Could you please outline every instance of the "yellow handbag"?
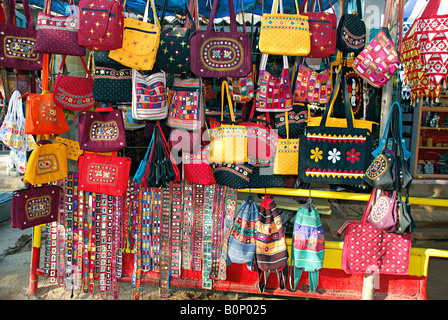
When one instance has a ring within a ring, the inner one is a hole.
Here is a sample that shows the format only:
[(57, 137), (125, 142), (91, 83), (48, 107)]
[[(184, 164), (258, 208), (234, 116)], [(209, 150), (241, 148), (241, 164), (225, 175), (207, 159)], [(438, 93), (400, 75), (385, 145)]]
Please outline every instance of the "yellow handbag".
[(65, 144), (58, 142), (52, 143), (47, 140), (42, 140), (37, 143), (37, 147), (32, 152), (28, 160), (23, 180), (33, 185), (39, 185), (59, 180), (67, 177), (68, 166), (67, 163), (67, 153)]
[[(155, 62), (160, 40), (160, 36), (161, 26), (157, 16), (153, 0), (147, 0), (143, 21), (127, 17), (124, 18), (123, 43), (122, 48), (109, 51), (109, 58), (110, 58), (128, 67), (138, 70), (152, 70)], [(149, 5), (150, 1), (154, 17), (154, 20), (156, 24), (148, 23), (148, 17)]]
[[(243, 163), (248, 162), (247, 149), (247, 132), (245, 126), (236, 125), (230, 93), (229, 86), (226, 80), (222, 82), (221, 99), (221, 125), (217, 128), (212, 130), (210, 143), (207, 147), (208, 161), (211, 163)], [(223, 124), (224, 118), (224, 95), (227, 94), (228, 103), (230, 112), (231, 122), (233, 124)]]
[(275, 157), (274, 164), (273, 173), (279, 175), (298, 175), (299, 151), (299, 139), (289, 139), (289, 125), (288, 114), (289, 113), (285, 112), (285, 118), (286, 132), (287, 136), (286, 139), (278, 139), (278, 143)]
[[(259, 39), (259, 50), (263, 53), (276, 55), (297, 56), (307, 56), (311, 50), (311, 45), (309, 25), (309, 18), (305, 15), (300, 15), (299, 7), (296, 0), (295, 3), (297, 14), (283, 14), (283, 7), (282, 0), (274, 0), (270, 14), (263, 13), (262, 18)], [(280, 13), (277, 12), (280, 1)]]

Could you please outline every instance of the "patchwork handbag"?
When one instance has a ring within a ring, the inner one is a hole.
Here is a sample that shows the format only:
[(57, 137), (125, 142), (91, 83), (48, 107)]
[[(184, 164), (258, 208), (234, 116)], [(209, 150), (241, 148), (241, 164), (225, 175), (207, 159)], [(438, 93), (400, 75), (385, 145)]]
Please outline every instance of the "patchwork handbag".
[(223, 163), (221, 164), (217, 163), (213, 163), (212, 168), (214, 177), (217, 184), (237, 189), (245, 189), (249, 186), (253, 171), (253, 166), (243, 163)]
[(35, 185), (39, 185), (67, 178), (68, 171), (67, 158), (66, 145), (62, 143), (52, 143), (48, 140), (42, 140), (37, 142), (37, 146), (34, 148), (29, 157), (24, 176), (22, 181)]
[[(303, 104), (294, 104), (293, 109), (287, 112), (287, 118), (284, 113), (275, 113), (275, 129), (277, 130), (278, 136), (284, 139), (287, 138), (288, 133), (290, 139), (298, 139), (304, 134), (307, 123), (308, 115), (308, 107)], [(288, 119), (288, 125), (289, 129), (287, 132), (286, 125), (286, 119)]]
[(186, 181), (192, 184), (208, 185), (215, 184), (216, 182), (214, 177), (213, 170), (210, 164), (207, 159), (207, 152), (205, 148), (202, 148), (199, 152), (195, 153), (183, 153), (183, 170), (185, 181)]
[(251, 72), (248, 76), (239, 78), (228, 78), (227, 80), (229, 84), (230, 92), (233, 101), (240, 103), (245, 103), (249, 101), (254, 98), (255, 93), (254, 84), (253, 73)]
[(0, 66), (8, 68), (14, 68), (22, 70), (41, 70), (43, 65), (42, 63), (43, 55), (35, 51), (35, 46), (37, 33), (34, 28), (32, 15), (27, 0), (22, 0), (24, 12), (26, 19), (27, 27), (23, 28), (15, 25), (16, 17), (15, 12), (16, 0), (8, 0), (8, 4), (9, 12), (6, 24), (0, 24), (0, 43), (2, 44), (0, 47)]
[(194, 130), (202, 128), (204, 117), (202, 105), (200, 79), (195, 77), (187, 78), (183, 79), (179, 77), (175, 77), (174, 80), (167, 121), (167, 125), (174, 128), (189, 130)]
[[(124, 18), (123, 40), (122, 47), (117, 49), (111, 50), (109, 54), (110, 58), (115, 60), (128, 67), (138, 70), (152, 70), (154, 66), (159, 45), (161, 28), (159, 20), (157, 16), (153, 0), (147, 0), (144, 15), (142, 21), (128, 17)], [(155, 24), (148, 22), (148, 17), (150, 2), (151, 2), (152, 11), (154, 16)]]
[(361, 220), (349, 220), (344, 223), (338, 231), (340, 235), (345, 232), (344, 241), (344, 245), (342, 250), (341, 267), (347, 274), (368, 273), (403, 275), (408, 275), (409, 263), (412, 239), (412, 233), (399, 234), (395, 233), (388, 233), (378, 229), (373, 226), (366, 220), (372, 206), (374, 197), (374, 188)]
[[(245, 126), (236, 124), (227, 81), (223, 81), (221, 89), (221, 123), (219, 127), (212, 129), (210, 139), (210, 143), (207, 147), (208, 153), (208, 161), (211, 163), (248, 163), (247, 148), (247, 131)], [(228, 105), (230, 113), (231, 124), (223, 124), (224, 118), (224, 95), (227, 94)]]
[(374, 188), (376, 192), (374, 202), (370, 211), (367, 217), (367, 221), (376, 228), (383, 231), (388, 232), (395, 232), (398, 228), (399, 224), (397, 202), (397, 195), (396, 191), (390, 192), (380, 190)]
[(126, 145), (126, 136), (123, 119), (122, 109), (114, 109), (111, 107), (102, 107), (97, 109), (94, 111), (84, 111), (77, 116), (79, 121), (78, 134), (78, 139), (81, 149), (85, 151), (96, 152), (108, 152), (122, 150)]
[(283, 55), (283, 69), (280, 77), (274, 75), (266, 70), (266, 66), (268, 58), (268, 54), (262, 54), (259, 70), (255, 102), (256, 110), (260, 112), (283, 112), (291, 110), (293, 106), (293, 101), (289, 76), (288, 57)]
[(288, 267), (288, 251), (280, 213), (273, 199), (268, 195), (265, 196), (259, 207), (259, 214), (256, 226), (256, 263), (258, 275), (257, 287), (262, 294), (264, 292), (271, 273), (277, 274), (279, 289), (284, 290), (286, 286), (289, 268)]
[(131, 158), (108, 155), (102, 155), (95, 153), (84, 153), (78, 157), (79, 169), (79, 175), (78, 190), (79, 190), (115, 196), (121, 196), (126, 193), (127, 189), (131, 162)]
[(78, 44), (90, 50), (97, 51), (107, 51), (116, 49), (122, 47), (123, 39), (124, 13), (122, 1), (118, 0), (113, 0), (102, 3), (102, 2), (95, 0), (81, 0), (78, 5), (79, 9), (79, 19), (78, 40)]
[(339, 69), (336, 85), (329, 102), (322, 117), (310, 117), (309, 119), (317, 119), (321, 122), (316, 126), (311, 126), (309, 121), (306, 131), (306, 134), (300, 137), (299, 167), (299, 177), (303, 182), (308, 183), (342, 184), (349, 185), (363, 184), (363, 175), (370, 163), (370, 156), (372, 139), (371, 134), (371, 130), (372, 122), (361, 120), (355, 122), (352, 110), (347, 102), (348, 100), (348, 94), (344, 76), (343, 78), (345, 118), (338, 118), (332, 121), (330, 115), (336, 94), (339, 89), (342, 74)]
[[(380, 31), (370, 43), (358, 55), (353, 62), (353, 68), (356, 73), (372, 86), (376, 88), (381, 88), (390, 80), (398, 69), (400, 63), (398, 53), (392, 40), (387, 26), (390, 20), (393, 2), (392, 0), (388, 0), (386, 4), (386, 11), (383, 25)], [(400, 0), (400, 17), (402, 17), (403, 7), (403, 2)], [(400, 35), (399, 39), (401, 48), (402, 28), (400, 28)]]
[[(320, 12), (316, 12), (314, 7), (312, 12), (304, 12), (304, 10), (310, 1), (304, 0), (300, 9), (301, 15), (308, 17), (310, 36), (310, 52), (306, 57), (315, 58), (325, 58), (331, 56), (336, 52), (337, 34), (337, 15), (331, 1), (328, 1), (333, 12), (333, 13), (323, 10), (323, 5), (322, 0), (318, 0)], [(311, 4), (315, 6), (315, 1)]]
[(305, 103), (321, 105), (325, 105), (327, 104), (332, 91), (332, 74), (330, 66), (327, 62), (323, 70), (315, 70), (307, 65), (305, 58), (303, 62), (299, 67), (297, 74), (293, 96), (294, 102), (297, 103)]
[(133, 68), (132, 73), (132, 118), (139, 120), (158, 120), (167, 118), (168, 108), (167, 100), (166, 77), (164, 72), (158, 72), (148, 75), (144, 74)]
[[(78, 31), (77, 27), (78, 23), (78, 18), (75, 11), (70, 16), (62, 15), (55, 15), (51, 14), (52, 0), (46, 0), (45, 3), (43, 12), (39, 12), (37, 16), (36, 35), (35, 51), (39, 53), (58, 54), (76, 56), (84, 56), (86, 53), (86, 48), (78, 44)], [(72, 4), (69, 0), (69, 8), (71, 8)]]
[(296, 0), (295, 3), (297, 14), (284, 14), (282, 0), (274, 0), (272, 7), (271, 13), (263, 13), (261, 23), (258, 46), (261, 53), (267, 54), (291, 56), (306, 56), (310, 53), (311, 47), (309, 17), (301, 14)]
[(291, 251), (289, 280), (291, 289), (295, 291), (304, 270), (308, 275), (308, 279), (310, 292), (315, 292), (317, 288), (319, 280), (319, 271), (323, 268), (323, 264), (325, 252), (325, 240), (323, 228), (318, 210), (312, 202), (310, 197), (307, 202), (302, 207), (297, 210), (294, 220), (292, 243)]
[(23, 189), (14, 191), (12, 194), (11, 203), (11, 227), (23, 230), (36, 226), (45, 224), (57, 221), (58, 217), (61, 190), (61, 186), (44, 184), (42, 187), (35, 187), (31, 185), (30, 188)]
[(349, 53), (359, 54), (364, 48), (366, 39), (366, 28), (365, 23), (362, 19), (362, 13), (361, 0), (355, 0), (357, 8), (356, 12), (348, 13), (348, 5), (350, 1), (345, 1), (342, 15), (339, 21), (337, 29), (337, 49), (341, 51), (346, 54)]
[(300, 139), (289, 139), (289, 124), (288, 115), (285, 111), (286, 134), (287, 133), (286, 139), (278, 139), (278, 143), (274, 161), (274, 167), (273, 172), (277, 175), (297, 175), (299, 170), (299, 147)]
[(252, 70), (252, 42), (250, 36), (246, 33), (238, 32), (234, 8), (232, 0), (228, 0), (229, 15), (230, 21), (230, 32), (215, 32), (213, 29), (214, 18), (219, 5), (219, 0), (215, 0), (213, 4), (206, 30), (196, 30), (190, 37), (190, 44), (191, 70), (196, 77), (246, 77)]
[(94, 63), (94, 78), (93, 97), (95, 101), (106, 102), (132, 102), (132, 69), (124, 66), (112, 59), (108, 57), (109, 51), (93, 51)]
[(231, 265), (232, 263), (241, 264), (246, 264), (248, 270), (253, 271), (254, 269), (256, 246), (256, 226), (259, 214), (259, 210), (256, 203), (250, 194), (241, 204), (236, 215), (228, 240), (227, 257), (226, 264)]
[(63, 109), (78, 111), (83, 111), (88, 110), (94, 107), (95, 101), (93, 97), (93, 93), (94, 81), (92, 76), (87, 67), (83, 57), (79, 57), (88, 77), (83, 78), (60, 74), (67, 56), (64, 56), (61, 63), (57, 77), (55, 82), (53, 94), (56, 105), (57, 105)]

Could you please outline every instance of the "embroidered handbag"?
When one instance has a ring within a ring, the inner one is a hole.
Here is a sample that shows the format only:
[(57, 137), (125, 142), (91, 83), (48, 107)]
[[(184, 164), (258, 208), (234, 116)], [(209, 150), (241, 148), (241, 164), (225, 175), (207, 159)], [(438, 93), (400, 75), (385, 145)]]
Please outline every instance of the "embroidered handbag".
[(79, 142), (75, 140), (65, 139), (67, 138), (61, 138), (60, 136), (56, 136), (58, 137), (55, 137), (55, 142), (60, 143), (66, 145), (67, 159), (70, 159), (76, 161), (78, 160), (78, 158), (84, 151), (80, 149), (79, 144)]
[(286, 134), (287, 133), (286, 139), (278, 139), (278, 143), (274, 161), (274, 166), (273, 173), (279, 175), (298, 175), (299, 159), (299, 145), (300, 139), (289, 139), (289, 124), (288, 115), (285, 111)]
[(33, 185), (39, 185), (67, 178), (68, 170), (66, 146), (62, 143), (52, 143), (47, 140), (42, 140), (37, 143), (36, 148), (32, 151), (28, 161), (23, 179), (24, 182), (27, 182)]
[(126, 147), (126, 137), (122, 113), (122, 109), (114, 109), (110, 107), (101, 107), (103, 108), (98, 108), (94, 111), (85, 111), (79, 114), (78, 140), (80, 144), (80, 148), (85, 151), (98, 152), (104, 152), (117, 151)]
[(310, 292), (315, 292), (317, 288), (319, 280), (319, 271), (323, 268), (323, 264), (325, 252), (325, 240), (323, 228), (319, 214), (310, 197), (305, 205), (297, 210), (294, 220), (292, 243), (291, 251), (289, 280), (291, 289), (295, 291), (303, 271), (307, 272)]
[(308, 116), (308, 109), (305, 105), (301, 104), (294, 104), (293, 110), (287, 112), (289, 131), (287, 132), (286, 127), (286, 121), (285, 113), (275, 113), (275, 129), (277, 130), (278, 136), (284, 139), (287, 137), (287, 133), (289, 134), (289, 138), (293, 139), (297, 139), (304, 134), (307, 122)]
[(200, 84), (200, 78), (195, 77), (183, 79), (179, 77), (175, 77), (173, 86), (172, 87), (172, 95), (170, 100), (170, 104), (167, 121), (167, 125), (174, 128), (189, 130), (194, 130), (202, 128), (204, 118), (201, 95)]
[(375, 189), (374, 189), (365, 210), (361, 221), (357, 220), (350, 220), (345, 222), (337, 232), (341, 235), (345, 230), (344, 245), (342, 250), (341, 267), (347, 274), (366, 273), (404, 275), (408, 274), (412, 237), (411, 233), (400, 234), (394, 233), (388, 233), (378, 229), (373, 226), (366, 220), (372, 206)]
[(411, 212), (411, 206), (409, 202), (409, 192), (410, 188), (408, 188), (406, 194), (406, 200), (402, 201), (401, 194), (398, 195), (397, 203), (398, 217), (399, 221), (399, 225), (398, 229), (395, 233), (401, 234), (408, 233), (412, 233), (416, 226), (413, 218)]
[(240, 103), (245, 103), (249, 101), (254, 97), (255, 94), (253, 74), (251, 71), (248, 76), (244, 77), (236, 78), (228, 78), (227, 81), (228, 81), (231, 95), (233, 101)]
[(278, 285), (282, 291), (286, 288), (288, 273), (288, 251), (280, 213), (273, 199), (266, 195), (260, 205), (258, 220), (256, 224), (256, 263), (258, 275), (257, 287), (262, 294), (264, 292), (271, 273), (277, 273)]
[(249, 184), (246, 188), (250, 189), (259, 188), (286, 188), (286, 175), (275, 175), (273, 172), (273, 165), (265, 166), (254, 166), (248, 165), (252, 170), (250, 177)]
[[(228, 83), (223, 81), (221, 91), (221, 123), (219, 127), (212, 129), (210, 140), (210, 144), (207, 146), (208, 154), (208, 161), (211, 163), (248, 163), (247, 150), (247, 134), (246, 127), (241, 125), (236, 125), (233, 110), (232, 102), (230, 97)], [(224, 118), (224, 95), (227, 94), (228, 105), (232, 124), (223, 124)]]
[(126, 193), (127, 189), (131, 162), (131, 158), (108, 155), (102, 155), (94, 153), (84, 153), (78, 157), (79, 169), (79, 175), (78, 190), (79, 190), (115, 196), (121, 196)]
[(283, 69), (280, 77), (274, 75), (270, 72), (266, 70), (266, 66), (268, 58), (268, 54), (262, 54), (259, 70), (255, 101), (256, 110), (260, 112), (282, 112), (291, 110), (293, 105), (289, 75), (288, 58), (287, 56), (283, 56)]
[(55, 82), (53, 95), (56, 104), (60, 107), (64, 109), (78, 111), (84, 111), (94, 107), (95, 101), (93, 97), (93, 93), (94, 81), (92, 76), (89, 71), (83, 58), (79, 57), (87, 75), (87, 78), (76, 77), (60, 74), (66, 58), (68, 56), (64, 56)]
[[(283, 14), (283, 7), (282, 0), (274, 0), (272, 7), (271, 13), (263, 13), (262, 18), (258, 46), (261, 53), (267, 54), (291, 56), (307, 56), (310, 52), (311, 48), (310, 37), (310, 31), (308, 17), (300, 14), (299, 8), (296, 0), (295, 2), (297, 13), (295, 14)], [(280, 13), (277, 12), (280, 6)]]
[(166, 78), (165, 73), (159, 72), (148, 75), (144, 75), (137, 70), (133, 69), (132, 74), (132, 115), (134, 119), (141, 120), (158, 120), (167, 118), (168, 108), (167, 99)]
[(230, 32), (215, 32), (213, 29), (214, 18), (219, 5), (219, 0), (215, 0), (210, 14), (209, 21), (206, 30), (196, 30), (190, 37), (190, 42), (191, 71), (198, 77), (246, 77), (252, 70), (252, 42), (249, 35), (245, 33), (238, 32), (237, 27), (234, 8), (232, 0), (228, 0), (229, 15), (230, 21)]
[(330, 65), (327, 63), (324, 69), (320, 70), (315, 70), (307, 65), (305, 58), (304, 61), (299, 67), (293, 97), (295, 103), (305, 103), (321, 105), (325, 105), (327, 104), (332, 91), (332, 75)]
[(398, 216), (397, 199), (397, 195), (395, 190), (389, 194), (389, 192), (373, 188), (377, 190), (372, 208), (367, 217), (367, 221), (376, 228), (383, 231), (388, 232), (394, 232), (398, 229), (399, 223)]
[[(155, 62), (160, 40), (160, 35), (161, 27), (156, 12), (153, 0), (147, 0), (144, 15), (142, 21), (128, 17), (124, 18), (123, 44), (121, 48), (110, 51), (109, 57), (128, 67), (138, 70), (152, 70)], [(152, 11), (154, 16), (155, 24), (149, 23), (148, 20), (148, 14), (150, 3), (151, 2)]]
[[(304, 0), (300, 9), (301, 14), (308, 17), (309, 28), (310, 32), (310, 52), (306, 57), (315, 58), (325, 58), (332, 55), (336, 52), (337, 34), (337, 16), (331, 1), (328, 1), (332, 9), (333, 13), (323, 11), (323, 5), (322, 0), (318, 0), (318, 4), (321, 12), (311, 11), (313, 12), (304, 12), (305, 7), (311, 1)], [(312, 4), (316, 4), (314, 0)]]
[(43, 55), (38, 53), (35, 51), (36, 31), (33, 26), (33, 19), (27, 0), (22, 0), (23, 7), (27, 24), (27, 28), (23, 28), (15, 25), (16, 18), (15, 11), (16, 0), (8, 0), (8, 4), (9, 12), (6, 24), (0, 24), (0, 43), (2, 44), (0, 47), (0, 66), (8, 68), (15, 68), (21, 70), (41, 70)]
[(348, 5), (350, 1), (346, 0), (344, 3), (343, 13), (339, 21), (337, 29), (337, 49), (345, 53), (353, 53), (356, 55), (360, 53), (364, 49), (366, 37), (366, 27), (364, 22), (362, 19), (362, 13), (361, 0), (355, 0), (357, 8), (356, 12), (352, 13), (348, 13)]
[(61, 187), (56, 185), (48, 185), (46, 184), (41, 187), (35, 187), (31, 185), (30, 188), (16, 190), (12, 193), (11, 204), (11, 224), (12, 228), (16, 228), (23, 230), (36, 226), (45, 224), (57, 221), (58, 217), (60, 199)]
[(113, 0), (102, 3), (96, 0), (81, 0), (79, 3), (79, 19), (78, 40), (78, 44), (90, 50), (97, 51), (107, 51), (116, 49), (122, 47), (123, 39), (124, 14), (122, 1), (118, 0)]
[[(379, 32), (375, 37), (353, 61), (353, 68), (356, 73), (372, 86), (376, 88), (381, 88), (390, 80), (398, 69), (400, 63), (397, 51), (389, 33), (387, 26), (390, 20), (393, 2), (392, 0), (388, 0), (386, 4), (386, 11), (383, 26)], [(402, 1), (400, 0), (400, 16), (402, 15), (403, 7)], [(402, 33), (402, 29), (400, 29), (400, 36)], [(400, 47), (401, 45), (401, 35), (400, 37)]]
[(207, 152), (205, 148), (202, 148), (199, 152), (195, 153), (183, 153), (183, 169), (185, 180), (186, 181), (192, 184), (198, 184), (206, 186), (207, 185), (211, 185), (215, 183), (215, 180), (212, 168), (210, 164), (207, 159)]
[(93, 97), (95, 101), (106, 102), (132, 102), (132, 69), (124, 66), (112, 59), (108, 57), (109, 51), (93, 51), (94, 61), (94, 78)]
[(255, 202), (250, 194), (242, 203), (237, 213), (228, 239), (227, 256), (226, 264), (231, 265), (232, 263), (241, 264), (246, 264), (248, 270), (253, 271), (254, 267), (256, 247), (256, 225), (258, 220), (259, 212), (256, 202)]
[[(336, 94), (340, 86), (342, 74), (339, 69), (337, 80), (329, 102), (322, 117), (311, 117), (308, 119), (317, 119), (321, 122), (316, 126), (311, 126), (309, 121), (306, 131), (306, 134), (300, 137), (299, 167), (299, 176), (303, 182), (308, 183), (342, 184), (349, 185), (363, 184), (363, 176), (365, 171), (370, 163), (371, 141), (371, 130), (372, 122), (359, 120), (355, 122), (353, 118), (353, 113), (348, 103), (344, 103), (346, 117), (342, 119), (336, 119), (332, 121), (330, 115)], [(348, 94), (344, 77), (343, 77), (344, 101), (348, 101)]]
[(223, 163), (221, 164), (217, 163), (213, 163), (212, 166), (214, 177), (217, 184), (237, 189), (244, 189), (248, 188), (252, 174), (252, 166), (245, 163)]
[[(78, 44), (78, 32), (77, 28), (78, 22), (78, 17), (73, 14), (68, 16), (62, 15), (55, 15), (51, 14), (52, 0), (46, 0), (45, 3), (43, 12), (39, 12), (37, 18), (35, 51), (39, 53), (58, 54), (76, 56), (84, 56), (86, 53), (86, 48)], [(73, 5), (71, 1), (69, 1), (69, 9)]]

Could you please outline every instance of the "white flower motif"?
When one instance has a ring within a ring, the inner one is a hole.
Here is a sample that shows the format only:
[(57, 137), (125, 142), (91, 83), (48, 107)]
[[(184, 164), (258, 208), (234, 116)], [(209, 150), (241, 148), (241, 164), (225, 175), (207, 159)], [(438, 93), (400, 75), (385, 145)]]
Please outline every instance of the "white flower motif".
[(335, 163), (340, 160), (340, 158), (341, 152), (339, 151), (335, 148), (334, 147), (332, 151), (331, 149), (328, 153), (328, 160), (333, 162), (334, 163)]

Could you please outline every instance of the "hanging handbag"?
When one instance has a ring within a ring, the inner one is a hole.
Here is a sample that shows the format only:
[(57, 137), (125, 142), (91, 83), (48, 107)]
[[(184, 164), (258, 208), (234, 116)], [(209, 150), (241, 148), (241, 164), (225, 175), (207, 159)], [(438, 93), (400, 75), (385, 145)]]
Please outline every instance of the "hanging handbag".
[(115, 196), (121, 196), (126, 193), (127, 189), (131, 162), (131, 158), (108, 155), (102, 155), (95, 153), (84, 153), (78, 157), (79, 169), (79, 175), (78, 190)]
[(23, 189), (14, 191), (12, 194), (11, 203), (11, 224), (12, 228), (16, 228), (23, 230), (36, 226), (42, 225), (56, 221), (58, 218), (61, 188), (60, 186), (44, 184), (42, 187), (35, 187), (31, 185), (30, 188)]
[(341, 268), (348, 274), (353, 274), (360, 273), (364, 274), (368, 273), (402, 275), (408, 275), (409, 263), (412, 239), (412, 233), (401, 234), (393, 233), (388, 233), (378, 229), (371, 225), (367, 220), (368, 215), (372, 206), (376, 189), (373, 190), (361, 220), (350, 220), (345, 222), (337, 232), (341, 235), (345, 230), (344, 245), (342, 249)]
[(7, 22), (6, 24), (0, 24), (0, 43), (2, 44), (0, 47), (0, 66), (8, 68), (15, 68), (21, 70), (41, 70), (43, 65), (42, 63), (43, 55), (35, 51), (36, 35), (36, 31), (33, 26), (33, 19), (27, 0), (22, 0), (23, 7), (26, 19), (27, 28), (23, 28), (15, 25), (16, 19), (15, 10), (16, 0), (8, 0), (8, 4), (9, 12)]
[(167, 97), (166, 78), (165, 73), (158, 72), (148, 75), (144, 75), (134, 68), (132, 71), (132, 115), (134, 119), (141, 120), (155, 120), (166, 119), (168, 111)]
[[(211, 163), (248, 163), (247, 150), (247, 133), (245, 125), (236, 125), (232, 102), (230, 97), (228, 83), (223, 80), (221, 90), (221, 123), (219, 127), (212, 129), (210, 139), (210, 143), (207, 147), (208, 153), (208, 161)], [(230, 115), (231, 124), (223, 124), (224, 118), (224, 95), (227, 95), (228, 104)]]
[(395, 232), (398, 228), (399, 224), (397, 202), (397, 195), (396, 191), (391, 192), (375, 189), (377, 190), (372, 208), (367, 217), (367, 221), (376, 228), (383, 231), (388, 232)]
[(94, 71), (95, 69), (94, 76), (93, 97), (95, 101), (116, 103), (117, 102), (132, 102), (132, 69), (124, 66), (112, 59), (108, 57), (109, 51), (93, 51)]
[(230, 93), (233, 101), (240, 103), (245, 103), (251, 100), (255, 96), (253, 73), (251, 72), (248, 76), (239, 78), (228, 78), (227, 80), (229, 84)]
[(334, 8), (330, 0), (328, 1), (333, 12), (333, 13), (323, 10), (323, 4), (322, 0), (318, 0), (320, 12), (314, 11), (315, 7), (315, 1), (312, 2), (312, 7), (313, 11), (309, 12), (304, 12), (304, 10), (310, 1), (304, 0), (300, 9), (301, 15), (308, 17), (309, 28), (310, 32), (310, 52), (306, 57), (315, 58), (325, 58), (331, 56), (336, 52), (337, 34), (337, 16)]
[(124, 15), (122, 0), (111, 0), (103, 3), (96, 0), (81, 0), (79, 3), (79, 9), (78, 44), (90, 50), (97, 51), (107, 51), (116, 49), (122, 47), (123, 37)]
[[(124, 17), (123, 43), (121, 48), (110, 50), (109, 57), (128, 67), (138, 70), (152, 70), (155, 62), (160, 40), (160, 34), (161, 28), (159, 20), (157, 16), (153, 0), (147, 0), (144, 15), (142, 21), (128, 17)], [(151, 6), (155, 22), (154, 24), (148, 22), (149, 6)]]
[(122, 150), (126, 145), (126, 136), (123, 119), (122, 109), (114, 109), (110, 107), (101, 107), (103, 108), (98, 108), (94, 111), (86, 111), (79, 113), (78, 140), (80, 144), (80, 148), (85, 151), (96, 152), (108, 152)]
[(274, 75), (266, 70), (266, 66), (268, 58), (268, 54), (262, 54), (259, 71), (255, 102), (256, 110), (260, 112), (283, 112), (291, 110), (293, 105), (293, 101), (289, 76), (288, 57), (283, 55), (283, 69), (280, 77)]
[(360, 53), (364, 49), (366, 37), (366, 27), (364, 22), (362, 19), (362, 13), (361, 0), (355, 0), (357, 8), (356, 12), (352, 13), (348, 13), (348, 5), (350, 1), (346, 0), (344, 4), (343, 12), (338, 24), (337, 31), (337, 49), (341, 51), (346, 54), (349, 53), (353, 53), (356, 55)]
[(175, 77), (174, 80), (167, 121), (167, 125), (174, 128), (189, 130), (194, 130), (202, 128), (205, 116), (204, 115), (202, 105), (200, 79), (195, 77), (183, 79), (179, 77)]
[(246, 188), (248, 189), (261, 188), (286, 188), (286, 175), (275, 175), (273, 171), (273, 165), (265, 166), (256, 166), (246, 165), (252, 169), (252, 172), (250, 176), (249, 183)]
[(192, 184), (209, 185), (215, 184), (215, 180), (212, 168), (210, 164), (207, 159), (207, 152), (205, 148), (202, 148), (199, 152), (195, 153), (183, 153), (183, 169), (185, 180), (186, 181)]
[[(55, 15), (51, 14), (52, 0), (46, 0), (45, 3), (43, 12), (39, 12), (37, 16), (36, 35), (35, 51), (39, 53), (58, 54), (76, 56), (84, 56), (86, 53), (86, 48), (78, 44), (78, 32), (77, 28), (78, 22), (78, 17), (73, 14), (68, 16), (62, 15)], [(74, 4), (69, 0), (68, 7), (71, 10)]]
[(56, 136), (58, 137), (55, 137), (55, 142), (64, 144), (66, 147), (67, 159), (71, 159), (72, 160), (77, 161), (80, 155), (84, 152), (79, 146), (79, 142), (75, 140), (65, 139), (67, 138), (61, 138), (60, 136)]
[[(386, 9), (384, 21), (382, 28), (375, 37), (353, 61), (353, 68), (356, 73), (372, 86), (376, 88), (381, 88), (390, 80), (398, 69), (400, 63), (398, 53), (392, 40), (387, 26), (390, 21), (393, 1), (389, 0), (386, 3)], [(403, 2), (400, 0), (399, 3), (400, 17), (402, 17), (403, 7)], [(402, 33), (401, 27), (399, 33), (400, 35), (399, 40), (401, 49)], [(399, 24), (402, 28), (402, 23)]]
[(33, 185), (39, 185), (67, 178), (68, 172), (67, 157), (66, 146), (62, 143), (52, 143), (47, 140), (42, 140), (37, 143), (36, 148), (32, 151), (28, 161), (23, 179), (24, 182), (27, 182)]
[[(266, 54), (292, 56), (307, 56), (310, 52), (311, 48), (310, 31), (308, 17), (301, 14), (296, 0), (295, 1), (297, 14), (284, 14), (282, 0), (274, 0), (272, 7), (271, 13), (263, 13), (262, 18), (258, 45), (260, 52)], [(280, 13), (277, 12), (280, 6)]]
[[(289, 133), (289, 138), (294, 139), (298, 139), (304, 134), (307, 123), (308, 115), (308, 109), (306, 105), (300, 104), (294, 104), (293, 110), (287, 112), (287, 118), (284, 113), (275, 113), (275, 129), (277, 130), (278, 136), (284, 139), (287, 137), (287, 133)], [(286, 130), (286, 119), (288, 119), (288, 123), (289, 131)]]
[(336, 83), (328, 104), (322, 117), (311, 117), (308, 119), (319, 120), (318, 126), (311, 126), (309, 121), (306, 131), (306, 134), (300, 137), (299, 167), (299, 176), (303, 182), (308, 183), (342, 184), (349, 185), (363, 184), (363, 175), (370, 163), (370, 156), (372, 139), (371, 134), (371, 127), (373, 123), (368, 121), (354, 120), (352, 110), (347, 102), (348, 100), (348, 94), (344, 76), (342, 83), (344, 90), (344, 98), (345, 118), (332, 120), (330, 116), (336, 94), (340, 87), (342, 74), (339, 69)]
[(252, 42), (249, 35), (245, 33), (238, 32), (237, 27), (234, 8), (232, 0), (228, 0), (229, 15), (230, 21), (230, 32), (215, 32), (213, 29), (214, 20), (219, 4), (219, 0), (215, 0), (210, 14), (208, 25), (206, 30), (196, 30), (190, 37), (190, 42), (191, 71), (198, 77), (246, 77), (252, 70)]
[(278, 139), (277, 150), (275, 156), (273, 173), (279, 175), (298, 175), (299, 159), (299, 147), (300, 139), (289, 139), (289, 124), (288, 115), (285, 111), (286, 134), (287, 133), (286, 139)]
[(237, 189), (244, 189), (248, 188), (253, 171), (252, 166), (245, 163), (213, 163), (212, 166), (214, 177), (217, 184)]
[(93, 97), (93, 93), (94, 81), (92, 76), (88, 69), (83, 57), (79, 57), (87, 75), (85, 78), (66, 75), (61, 74), (61, 71), (67, 56), (64, 56), (61, 63), (57, 77), (55, 82), (53, 95), (56, 104), (63, 109), (78, 111), (84, 111), (94, 107), (95, 101)]
[(304, 62), (299, 66), (293, 97), (295, 103), (305, 103), (321, 105), (325, 105), (327, 104), (332, 91), (332, 76), (330, 66), (326, 60), (325, 68), (321, 70), (315, 70), (307, 65), (305, 58)]
[(399, 194), (397, 202), (398, 217), (399, 221), (399, 225), (398, 230), (395, 231), (395, 233), (402, 234), (408, 233), (412, 233), (416, 226), (413, 218), (411, 212), (411, 206), (409, 202), (409, 192), (410, 188), (408, 188), (406, 194), (406, 199), (403, 201), (401, 197), (400, 192)]

